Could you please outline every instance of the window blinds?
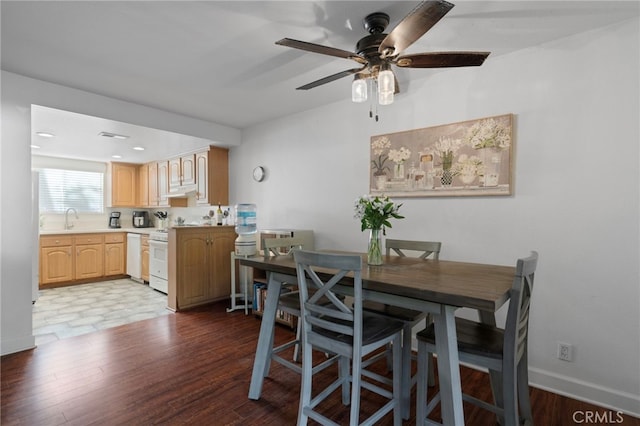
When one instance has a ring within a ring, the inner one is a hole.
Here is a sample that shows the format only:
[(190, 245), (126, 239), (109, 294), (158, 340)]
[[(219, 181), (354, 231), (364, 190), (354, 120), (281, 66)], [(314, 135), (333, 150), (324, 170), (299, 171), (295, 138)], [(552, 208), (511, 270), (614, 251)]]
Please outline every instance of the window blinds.
[(41, 213), (64, 213), (66, 209), (73, 207), (80, 213), (104, 213), (104, 173), (57, 169), (40, 169), (39, 188), (39, 208)]

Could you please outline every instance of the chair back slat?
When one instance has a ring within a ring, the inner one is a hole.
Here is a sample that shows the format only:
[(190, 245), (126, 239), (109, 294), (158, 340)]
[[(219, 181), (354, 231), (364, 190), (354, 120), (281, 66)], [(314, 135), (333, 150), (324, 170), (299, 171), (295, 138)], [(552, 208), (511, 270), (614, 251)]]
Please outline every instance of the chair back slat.
[(292, 237), (283, 237), (281, 238), (262, 238), (261, 245), (264, 257), (291, 256), (294, 249), (300, 249), (304, 248), (303, 242), (300, 238)]
[(441, 250), (441, 242), (421, 241), (390, 239), (386, 239), (385, 243), (386, 249), (386, 255), (390, 255), (392, 250), (399, 256), (404, 257), (408, 255), (402, 250), (409, 251), (423, 252), (417, 257), (424, 259), (430, 257), (435, 260), (439, 260), (439, 254)]
[(538, 260), (538, 253), (533, 251), (529, 257), (517, 260), (516, 271), (512, 287), (510, 293), (511, 297), (507, 317), (505, 329), (505, 342), (503, 350), (506, 358), (508, 353), (517, 354), (515, 361), (519, 359), (526, 350), (530, 307), (530, 299), (532, 294), (535, 272)]
[[(301, 250), (294, 250), (293, 254), (296, 264), (299, 286), (305, 335), (315, 342), (321, 341), (326, 332), (337, 333), (348, 336), (352, 336), (354, 345), (362, 340), (362, 301), (361, 260), (360, 256), (351, 256), (312, 252)], [(354, 303), (352, 307), (347, 306), (335, 292), (335, 287), (349, 272), (354, 274)]]

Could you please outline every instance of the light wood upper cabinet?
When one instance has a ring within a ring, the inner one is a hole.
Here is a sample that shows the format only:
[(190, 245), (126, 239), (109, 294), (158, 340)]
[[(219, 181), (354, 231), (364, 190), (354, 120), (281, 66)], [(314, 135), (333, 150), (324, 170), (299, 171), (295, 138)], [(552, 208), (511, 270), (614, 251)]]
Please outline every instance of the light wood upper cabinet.
[(138, 201), (137, 197), (138, 183), (138, 165), (135, 164), (110, 162), (111, 188), (111, 201), (110, 205), (113, 207), (136, 207)]
[(137, 205), (140, 207), (151, 207), (150, 198), (149, 169), (149, 164), (138, 165), (138, 200)]
[(169, 206), (169, 201), (167, 196), (169, 188), (169, 161), (158, 161), (157, 164), (157, 205), (163, 207)]
[(206, 151), (202, 152), (196, 154), (196, 205), (216, 205), (218, 204), (227, 205), (229, 201), (229, 178), (228, 155), (228, 150), (223, 148), (211, 147)]
[(179, 192), (184, 187), (195, 185), (196, 179), (195, 154), (191, 154), (169, 160), (169, 193)]
[(148, 164), (147, 163), (148, 181), (148, 190), (149, 206), (154, 207), (158, 205), (158, 187), (159, 189), (158, 180), (158, 162), (153, 162)]
[[(228, 149), (211, 146), (207, 150), (191, 154), (186, 154), (180, 157), (169, 160), (164, 160), (141, 165), (136, 164), (113, 162), (109, 164), (109, 169), (111, 189), (108, 193), (111, 198), (107, 204), (113, 207), (141, 207), (145, 208), (160, 207), (188, 207), (187, 197), (180, 198), (180, 193), (195, 191), (196, 205), (215, 205), (220, 204), (227, 205), (229, 201), (229, 182)], [(169, 195), (179, 195), (170, 199)]]

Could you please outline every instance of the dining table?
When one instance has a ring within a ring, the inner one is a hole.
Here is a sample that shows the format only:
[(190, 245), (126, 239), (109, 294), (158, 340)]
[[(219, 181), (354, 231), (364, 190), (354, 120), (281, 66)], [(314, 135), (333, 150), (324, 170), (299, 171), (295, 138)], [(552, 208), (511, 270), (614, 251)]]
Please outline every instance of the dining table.
[[(383, 256), (383, 265), (368, 265), (366, 253), (360, 253), (363, 259), (361, 275), (364, 299), (430, 313), (434, 319), (442, 418), (444, 425), (464, 425), (461, 384), (454, 312), (463, 307), (478, 310), (481, 321), (495, 324), (495, 312), (508, 301), (516, 267), (444, 260), (423, 259), (391, 255)], [(291, 283), (296, 274), (296, 266), (293, 256), (266, 257), (259, 255), (238, 259), (241, 265), (264, 271), (267, 277), (267, 295), (263, 308), (262, 322), (258, 339), (248, 397), (254, 401), (260, 398), (263, 382), (271, 362), (269, 353), (272, 342), (279, 296), (283, 283)], [(411, 382), (405, 383), (404, 377), (409, 375), (403, 375), (401, 403), (404, 419), (408, 418), (411, 389)], [(335, 289), (345, 295), (352, 295), (353, 275), (347, 275)], [(322, 250), (328, 252), (353, 255), (359, 253), (333, 250)]]

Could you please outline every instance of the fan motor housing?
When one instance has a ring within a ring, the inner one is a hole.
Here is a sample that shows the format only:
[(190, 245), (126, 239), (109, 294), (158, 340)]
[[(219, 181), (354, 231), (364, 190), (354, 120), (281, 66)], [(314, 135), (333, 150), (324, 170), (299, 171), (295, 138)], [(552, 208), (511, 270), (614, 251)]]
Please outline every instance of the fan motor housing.
[(381, 33), (367, 35), (359, 40), (356, 45), (356, 53), (361, 56), (367, 59), (371, 66), (380, 65), (382, 62), (378, 49), (383, 40), (386, 38), (387, 34)]
[(364, 28), (371, 34), (375, 34), (384, 32), (390, 22), (390, 18), (388, 14), (381, 12), (377, 12), (368, 15), (364, 18), (363, 23)]

